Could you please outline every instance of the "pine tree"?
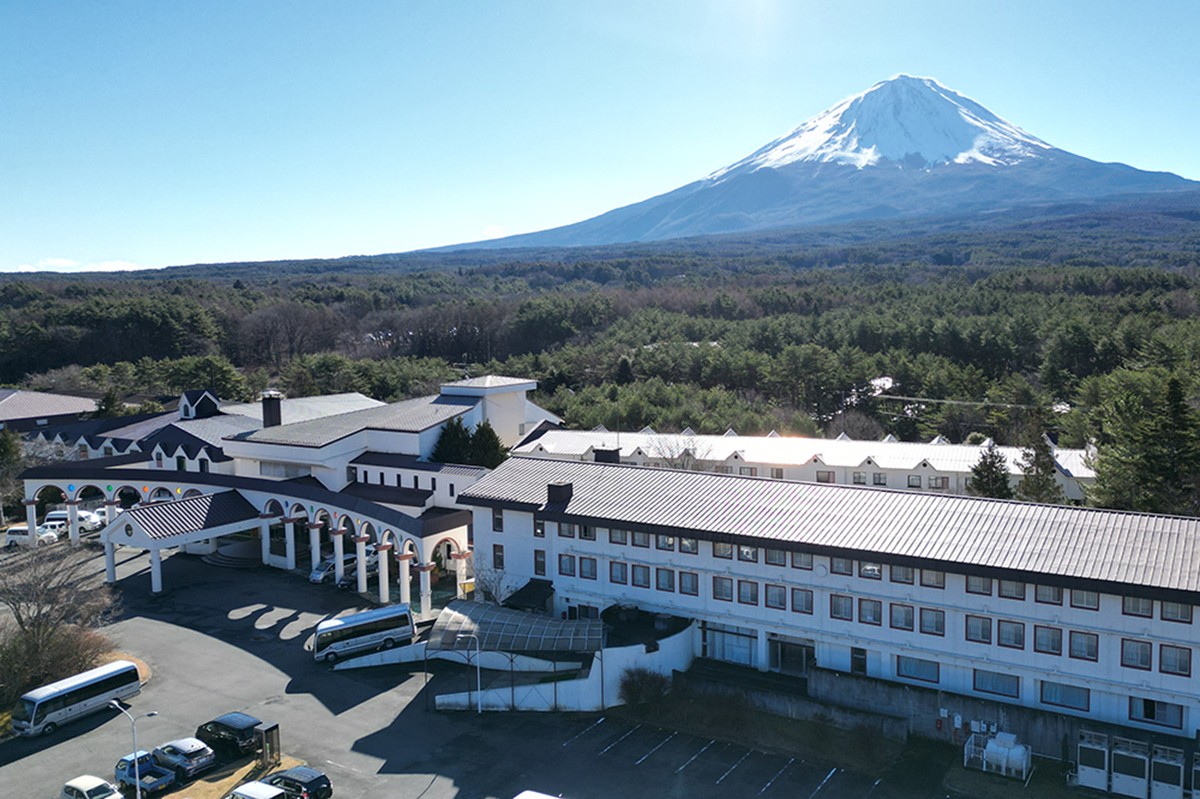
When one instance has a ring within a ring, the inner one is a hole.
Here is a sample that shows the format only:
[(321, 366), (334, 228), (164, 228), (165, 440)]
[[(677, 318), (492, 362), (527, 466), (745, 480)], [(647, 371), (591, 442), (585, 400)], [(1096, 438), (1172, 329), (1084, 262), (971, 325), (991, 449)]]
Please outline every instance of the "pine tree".
[(443, 428), (431, 456), (432, 460), (443, 463), (470, 463), (472, 456), (472, 435), (464, 426), (461, 418), (457, 417), (450, 420)]
[(468, 462), (491, 469), (496, 467), (508, 457), (508, 453), (489, 422), (485, 421), (477, 426), (471, 437), (471, 456)]
[(971, 495), (1001, 499), (1012, 499), (1013, 492), (1009, 482), (1007, 460), (992, 441), (981, 454), (979, 461), (972, 468), (967, 490)]
[(1015, 493), (1015, 498), (1023, 501), (1056, 504), (1066, 503), (1066, 497), (1056, 478), (1057, 468), (1050, 443), (1043, 431), (1041, 425), (1035, 422), (1028, 425), (1021, 457), (1018, 463), (1023, 473)]

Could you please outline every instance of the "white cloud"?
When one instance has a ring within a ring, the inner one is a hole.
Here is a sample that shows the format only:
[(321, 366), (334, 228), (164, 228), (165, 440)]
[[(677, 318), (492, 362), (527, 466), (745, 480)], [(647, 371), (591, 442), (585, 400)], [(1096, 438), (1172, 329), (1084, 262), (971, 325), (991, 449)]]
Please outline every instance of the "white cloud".
[(126, 271), (156, 268), (144, 266), (130, 261), (116, 260), (88, 263), (82, 263), (73, 259), (60, 257), (50, 257), (41, 259), (35, 264), (22, 264), (8, 267), (0, 266), (0, 272), (62, 272), (66, 273), (91, 272)]

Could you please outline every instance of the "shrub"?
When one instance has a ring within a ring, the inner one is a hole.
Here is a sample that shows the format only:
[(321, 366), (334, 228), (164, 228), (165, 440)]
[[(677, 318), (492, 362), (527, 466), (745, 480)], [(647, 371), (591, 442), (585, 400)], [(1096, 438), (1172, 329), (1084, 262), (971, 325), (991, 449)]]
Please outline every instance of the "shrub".
[(624, 704), (634, 705), (658, 702), (664, 698), (670, 689), (670, 680), (667, 676), (645, 668), (635, 667), (624, 670), (619, 685), (619, 697)]

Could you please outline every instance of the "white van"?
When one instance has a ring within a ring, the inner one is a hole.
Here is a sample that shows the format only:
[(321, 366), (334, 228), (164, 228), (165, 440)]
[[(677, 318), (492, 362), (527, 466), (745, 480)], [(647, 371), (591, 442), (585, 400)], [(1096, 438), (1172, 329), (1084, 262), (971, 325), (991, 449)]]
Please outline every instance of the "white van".
[[(80, 509), (77, 513), (79, 528), (81, 532), (92, 532), (98, 530), (104, 526), (102, 518), (94, 512)], [(64, 530), (69, 530), (69, 510), (52, 510), (46, 514), (43, 524), (48, 524), (61, 522)]]
[[(30, 545), (30, 536), (27, 524), (17, 524), (9, 527), (6, 532), (6, 543), (7, 547), (24, 546)], [(37, 545), (51, 544), (58, 541), (58, 535), (40, 524), (36, 529), (36, 541)]]
[(288, 795), (282, 788), (259, 781), (252, 781), (239, 786), (226, 796), (225, 799), (284, 799)]

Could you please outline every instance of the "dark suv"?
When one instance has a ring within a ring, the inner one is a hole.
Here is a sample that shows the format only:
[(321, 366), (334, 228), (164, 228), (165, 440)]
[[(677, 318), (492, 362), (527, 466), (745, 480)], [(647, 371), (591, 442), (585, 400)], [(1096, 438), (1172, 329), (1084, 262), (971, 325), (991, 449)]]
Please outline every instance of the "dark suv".
[(263, 778), (263, 782), (283, 789), (288, 799), (330, 799), (333, 795), (331, 783), (327, 775), (316, 769), (305, 766), (298, 766), (271, 775)]
[(259, 745), (258, 736), (254, 728), (261, 723), (259, 719), (241, 712), (231, 712), (218, 717), (199, 726), (194, 736), (215, 750), (225, 754), (240, 755), (256, 751)]

